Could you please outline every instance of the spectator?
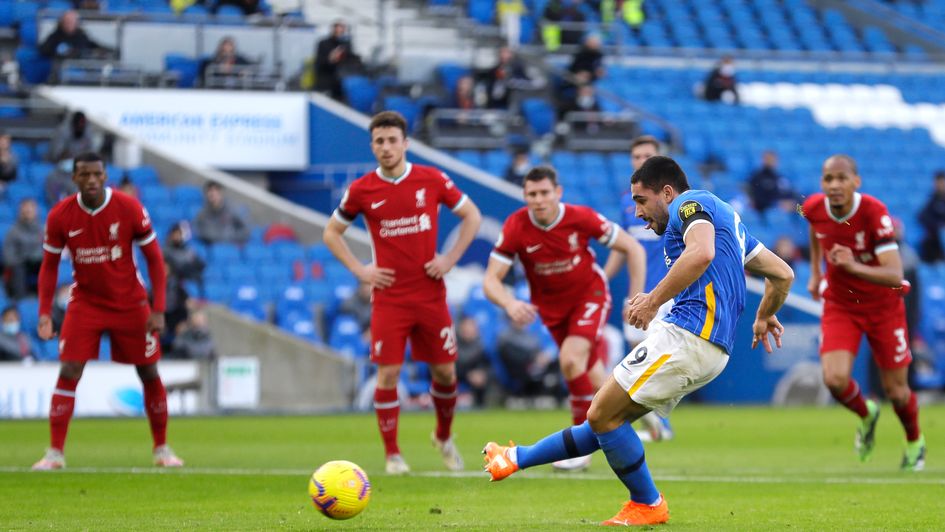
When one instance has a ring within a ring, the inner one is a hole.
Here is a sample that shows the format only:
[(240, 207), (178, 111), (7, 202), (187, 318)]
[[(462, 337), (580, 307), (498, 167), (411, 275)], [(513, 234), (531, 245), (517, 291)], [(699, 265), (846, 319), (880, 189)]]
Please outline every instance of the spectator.
[(371, 318), (371, 305), (372, 292), (371, 285), (366, 283), (361, 283), (358, 287), (341, 305), (339, 309), (341, 313), (349, 315), (356, 319), (362, 332), (369, 330)]
[(783, 176), (778, 169), (779, 160), (777, 153), (768, 150), (763, 153), (762, 160), (762, 166), (749, 177), (749, 195), (753, 206), (758, 212), (763, 213), (771, 207), (779, 203), (784, 203), (781, 208), (786, 211), (793, 210), (796, 199), (796, 195), (788, 179)]
[(783, 235), (776, 240), (772, 249), (773, 253), (790, 265), (794, 267), (803, 259), (800, 251), (792, 239), (789, 236)]
[(522, 0), (498, 0), (496, 4), (496, 9), (497, 17), (508, 47), (515, 49), (521, 44), (521, 17), (527, 12), (527, 8)]
[(72, 179), (71, 167), (72, 165), (71, 159), (65, 159), (54, 167), (46, 177), (44, 182), (43, 189), (44, 194), (47, 204), (54, 205), (64, 198), (75, 194), (79, 191)]
[(174, 339), (172, 348), (173, 358), (194, 359), (211, 360), (216, 358), (216, 347), (210, 331), (207, 316), (204, 310), (198, 309), (192, 312), (186, 322), (181, 325)]
[(0, 360), (13, 361), (35, 360), (36, 353), (27, 334), (21, 330), (21, 318), (18, 309), (14, 306), (9, 306), (4, 308), (0, 317), (0, 322), (2, 322), (2, 328), (0, 328)]
[(721, 101), (728, 104), (735, 104), (739, 103), (734, 62), (732, 56), (725, 56), (720, 61), (716, 67), (710, 72), (705, 82), (703, 95), (705, 100), (710, 101)]
[(101, 142), (89, 127), (87, 118), (84, 112), (76, 110), (67, 121), (60, 125), (51, 141), (48, 157), (51, 162), (56, 163), (67, 162), (63, 169), (69, 176), (70, 182), (72, 170), (71, 160), (79, 154), (91, 152), (98, 152)]
[(40, 44), (39, 49), (40, 54), (50, 59), (58, 60), (71, 59), (83, 59), (101, 56), (111, 50), (93, 41), (80, 26), (80, 18), (78, 12), (74, 10), (67, 10), (60, 17), (55, 30)]
[(337, 19), (333, 24), (331, 34), (319, 42), (316, 48), (315, 60), (316, 90), (320, 92), (326, 92), (334, 99), (340, 101), (345, 100), (341, 82), (344, 68), (360, 65), (360, 59), (358, 55), (354, 54), (346, 22)]
[(72, 287), (71, 283), (62, 283), (57, 286), (53, 301), (53, 305), (51, 311), (51, 319), (53, 323), (53, 331), (57, 334), (61, 330), (61, 326), (64, 320), (68, 305), (72, 298)]
[(924, 230), (925, 235), (920, 245), (920, 255), (923, 261), (934, 262), (945, 260), (945, 254), (939, 233), (942, 227), (945, 227), (945, 170), (939, 170), (934, 177), (934, 190), (918, 215), (918, 219)]
[(605, 70), (603, 64), (604, 55), (601, 49), (601, 39), (599, 35), (593, 34), (589, 34), (584, 40), (584, 42), (580, 49), (574, 55), (568, 69), (574, 76), (577, 84), (586, 83), (592, 83), (605, 76)]
[(199, 77), (205, 87), (218, 85), (215, 80), (235, 78), (248, 72), (247, 67), (253, 63), (238, 53), (235, 41), (232, 37), (226, 36), (220, 40), (213, 56), (201, 61)]
[(581, 0), (551, 0), (546, 6), (542, 16), (543, 20), (542, 36), (546, 47), (549, 51), (555, 51), (562, 45), (576, 45), (580, 44), (584, 34), (584, 23), (586, 19), (580, 9)]
[(6, 268), (7, 276), (7, 292), (14, 300), (18, 300), (36, 292), (38, 275), (43, 256), (43, 227), (37, 219), (37, 204), (35, 200), (28, 198), (20, 202), (17, 220), (10, 228), (3, 240), (3, 262)]
[(196, 235), (199, 239), (208, 244), (225, 243), (244, 244), (250, 237), (250, 228), (248, 220), (238, 209), (229, 205), (224, 198), (222, 185), (214, 181), (210, 181), (204, 186), (205, 202), (203, 207), (198, 213), (196, 219)]
[(458, 382), (468, 388), (472, 396), (474, 405), (480, 407), (484, 405), (486, 393), (489, 382), (489, 365), (481, 339), (478, 323), (472, 317), (463, 317), (460, 321), (457, 328), (457, 353), (456, 370)]
[(515, 185), (522, 186), (524, 181), (525, 176), (531, 168), (531, 162), (528, 151), (524, 149), (519, 149), (514, 153), (513, 158), (505, 173), (505, 180)]
[(513, 90), (531, 88), (533, 83), (522, 62), (509, 47), (501, 47), (498, 53), (498, 60), (496, 66), (489, 70), (484, 77), (487, 88), (488, 100), (488, 107), (494, 109), (508, 109), (510, 101), (510, 95)]
[(166, 327), (161, 339), (162, 351), (172, 346), (175, 332), (181, 324), (188, 319), (190, 307), (190, 299), (181, 279), (170, 263), (165, 262), (166, 280), (165, 299), (165, 317)]
[[(568, 113), (577, 112), (591, 112), (598, 113), (602, 111), (596, 93), (594, 85), (590, 84), (584, 84), (579, 86), (572, 100), (565, 103), (559, 111), (559, 120), (564, 118)], [(590, 127), (595, 125), (596, 120), (583, 120), (577, 123), (582, 133), (594, 128)]]
[(164, 259), (181, 281), (192, 281), (202, 285), (203, 281), (203, 274), (206, 264), (193, 248), (188, 245), (190, 234), (189, 224), (185, 221), (173, 225), (168, 233), (164, 249)]
[(6, 133), (0, 133), (0, 193), (10, 183), (17, 179), (19, 161), (17, 155), (11, 151), (11, 136)]
[(118, 189), (119, 191), (135, 198), (139, 198), (139, 192), (137, 187), (132, 181), (128, 175), (123, 175), (121, 179), (118, 184)]
[(243, 14), (247, 16), (259, 13), (259, 0), (218, 0), (213, 8), (213, 13), (217, 14), (223, 5), (231, 5), (237, 7), (243, 11)]
[(471, 75), (464, 75), (458, 79), (454, 95), (454, 104), (455, 108), (465, 110), (471, 110), (480, 107), (476, 100), (475, 83)]
[(500, 333), (497, 343), (497, 348), (499, 355), (510, 378), (519, 384), (524, 395), (529, 396), (538, 395), (553, 387), (552, 383), (557, 377), (553, 358), (543, 350), (540, 338), (526, 328), (520, 327), (510, 322), (508, 328)]

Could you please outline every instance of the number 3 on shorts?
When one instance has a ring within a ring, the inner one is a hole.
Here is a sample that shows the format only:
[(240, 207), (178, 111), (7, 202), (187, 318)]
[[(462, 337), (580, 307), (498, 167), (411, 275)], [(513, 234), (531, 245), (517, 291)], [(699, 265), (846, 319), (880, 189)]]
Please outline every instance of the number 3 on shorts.
[(904, 328), (898, 328), (893, 331), (897, 339), (898, 343), (896, 350), (897, 353), (904, 353), (908, 347)]

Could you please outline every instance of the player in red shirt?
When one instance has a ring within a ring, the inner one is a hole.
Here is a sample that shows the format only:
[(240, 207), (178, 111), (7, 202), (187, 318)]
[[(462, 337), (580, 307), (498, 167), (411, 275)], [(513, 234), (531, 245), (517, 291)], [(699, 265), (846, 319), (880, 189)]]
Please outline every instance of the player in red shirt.
[[(406, 120), (397, 112), (385, 111), (374, 116), (370, 124), (371, 148), (379, 165), (376, 170), (360, 177), (351, 184), (325, 229), (323, 240), (335, 256), (362, 282), (372, 285), (371, 361), (378, 365), (374, 404), (386, 455), (386, 472), (394, 474), (410, 472), (397, 444), (399, 408), (397, 385), (404, 359), (406, 342), (409, 337), (413, 359), (429, 363), (432, 376), (431, 392), (437, 416), (437, 427), (431, 439), (442, 455), (448, 469), (463, 470), (463, 461), (450, 435), (457, 390), (455, 366), (457, 351), (454, 329), (446, 302), (446, 290), (443, 277), (455, 265), (474, 238), (481, 220), (479, 209), (444, 173), (434, 168), (407, 162)], [(351, 252), (341, 235), (359, 214), (363, 216), (372, 238), (374, 261), (363, 265)], [(437, 253), (437, 222), (441, 203), (461, 219), (458, 238), (445, 254)]]
[[(559, 363), (568, 388), (573, 422), (577, 426), (585, 422), (588, 407), (605, 377), (601, 335), (612, 305), (606, 274), (597, 264), (589, 242), (596, 240), (627, 255), (631, 282), (630, 297), (642, 291), (646, 273), (645, 252), (639, 242), (613, 223), (590, 208), (561, 202), (563, 191), (553, 167), (541, 166), (531, 170), (524, 178), (523, 189), (526, 205), (505, 219), (500, 237), (490, 258), (483, 283), (484, 292), (489, 299), (504, 310), (512, 321), (521, 326), (528, 325), (539, 315), (559, 346)], [(517, 299), (501, 284), (517, 256), (523, 265), (530, 288), (531, 303)], [(556, 463), (560, 469), (582, 469), (588, 466), (590, 456), (584, 456)]]
[[(810, 223), (811, 277), (808, 288), (814, 300), (823, 299), (821, 359), (824, 381), (834, 398), (862, 418), (854, 441), (861, 460), (867, 460), (872, 453), (879, 407), (874, 400), (865, 400), (856, 381), (851, 378), (852, 366), (860, 344), (861, 336), (865, 333), (880, 373), (882, 386), (905, 430), (907, 440), (906, 451), (901, 465), (903, 469), (918, 470), (924, 468), (925, 444), (919, 427), (916, 397), (908, 385), (907, 371), (912, 358), (908, 342), (903, 294), (903, 269), (892, 221), (884, 204), (874, 197), (856, 192), (862, 182), (855, 161), (847, 155), (834, 155), (826, 160), (823, 166), (821, 185), (824, 192), (812, 195), (804, 203), (802, 213)], [(826, 256), (826, 275), (822, 275), (821, 264)]]
[[(75, 391), (87, 361), (98, 359), (101, 334), (108, 333), (111, 339), (112, 361), (135, 365), (144, 389), (144, 402), (154, 442), (153, 455), (155, 466), (178, 467), (184, 465), (166, 443), (167, 409), (165, 389), (158, 372), (157, 363), (161, 356), (158, 334), (164, 329), (165, 275), (162, 253), (146, 211), (136, 199), (105, 186), (107, 177), (102, 159), (95, 153), (85, 153), (74, 158), (72, 178), (80, 192), (62, 200), (50, 211), (46, 223), (43, 260), (39, 276), (39, 310), (38, 335), (46, 341), (55, 335), (50, 314), (61, 254), (67, 248), (72, 259), (75, 280), (71, 290), (71, 299), (61, 328), (59, 345), (61, 369), (51, 401), (50, 414), (51, 444), (44, 457), (33, 466), (34, 471), (65, 468), (63, 449), (75, 401)], [(147, 294), (133, 260), (132, 243), (138, 243), (146, 259), (153, 292), (153, 307), (149, 306)]]

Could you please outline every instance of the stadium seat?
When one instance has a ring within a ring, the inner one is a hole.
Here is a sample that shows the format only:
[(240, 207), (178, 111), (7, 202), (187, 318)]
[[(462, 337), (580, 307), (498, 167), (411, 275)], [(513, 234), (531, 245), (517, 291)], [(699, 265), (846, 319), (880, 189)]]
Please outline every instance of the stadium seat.
[(375, 84), (368, 77), (353, 75), (343, 77), (342, 84), (346, 99), (349, 105), (362, 113), (369, 114), (373, 111), (374, 105), (378, 94), (378, 90)]
[(177, 86), (183, 88), (195, 87), (199, 70), (199, 61), (194, 58), (180, 54), (166, 54), (164, 60), (164, 65), (165, 71), (171, 72), (175, 72), (179, 75)]
[(542, 99), (536, 98), (529, 98), (521, 101), (522, 112), (526, 120), (536, 135), (542, 136), (552, 132), (555, 124), (555, 112), (553, 108), (549, 103)]
[(360, 326), (355, 318), (347, 315), (339, 315), (335, 319), (332, 325), (328, 341), (328, 345), (334, 350), (352, 358), (361, 357), (366, 356), (369, 348), (363, 337)]

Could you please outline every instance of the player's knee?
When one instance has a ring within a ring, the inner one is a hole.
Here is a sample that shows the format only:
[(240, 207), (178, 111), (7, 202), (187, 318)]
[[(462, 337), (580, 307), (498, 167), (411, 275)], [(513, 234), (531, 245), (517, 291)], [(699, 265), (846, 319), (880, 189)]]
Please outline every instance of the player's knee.
[(83, 374), (84, 364), (72, 362), (63, 362), (60, 368), (60, 377), (71, 380), (79, 380)]
[(378, 368), (377, 375), (377, 387), (383, 389), (391, 389), (396, 388), (399, 379), (400, 369), (399, 367), (382, 367), (384, 366)]
[(446, 385), (452, 384), (456, 379), (455, 365), (450, 364), (445, 365), (439, 365), (435, 367), (431, 367), (431, 372), (433, 380), (438, 383)]
[(592, 430), (596, 433), (600, 433), (609, 432), (617, 428), (621, 424), (615, 421), (614, 416), (610, 415), (597, 401), (593, 401), (587, 412), (587, 420)]
[(831, 371), (824, 369), (823, 376), (824, 383), (829, 390), (836, 392), (841, 392), (846, 389), (849, 381), (849, 376), (842, 372)]
[(911, 395), (911, 391), (908, 385), (904, 383), (895, 383), (889, 384), (883, 383), (883, 389), (886, 396), (896, 407), (905, 406), (909, 401)]

